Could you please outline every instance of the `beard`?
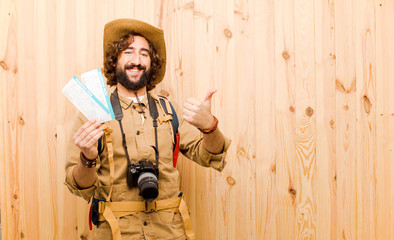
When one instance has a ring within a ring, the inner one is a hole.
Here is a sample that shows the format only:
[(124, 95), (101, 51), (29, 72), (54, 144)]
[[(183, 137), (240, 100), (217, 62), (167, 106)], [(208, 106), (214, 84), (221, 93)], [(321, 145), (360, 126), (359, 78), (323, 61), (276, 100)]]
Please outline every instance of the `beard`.
[(126, 69), (134, 67), (135, 66), (127, 66), (123, 69), (116, 67), (116, 71), (115, 75), (116, 75), (117, 82), (127, 89), (132, 91), (136, 91), (146, 86), (150, 78), (150, 73), (151, 73), (150, 69), (147, 71), (145, 70), (146, 68), (140, 65), (136, 66), (140, 69), (144, 69), (144, 71), (139, 80), (136, 82), (131, 81), (127, 74), (126, 73)]

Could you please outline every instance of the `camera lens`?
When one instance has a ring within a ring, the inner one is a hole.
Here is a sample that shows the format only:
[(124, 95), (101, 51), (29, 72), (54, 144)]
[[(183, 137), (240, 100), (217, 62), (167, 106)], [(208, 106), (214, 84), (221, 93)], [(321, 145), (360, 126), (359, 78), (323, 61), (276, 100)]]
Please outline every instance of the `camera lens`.
[(153, 201), (158, 195), (158, 184), (156, 175), (150, 172), (144, 172), (142, 173), (141, 173), (138, 179), (138, 185), (140, 190), (140, 194), (145, 200), (149, 201)]

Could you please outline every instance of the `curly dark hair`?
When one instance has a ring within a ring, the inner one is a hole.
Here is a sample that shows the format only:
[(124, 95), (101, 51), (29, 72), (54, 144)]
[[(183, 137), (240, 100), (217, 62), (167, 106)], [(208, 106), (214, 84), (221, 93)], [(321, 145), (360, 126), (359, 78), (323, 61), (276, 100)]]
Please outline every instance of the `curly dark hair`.
[(115, 41), (110, 45), (105, 53), (104, 64), (104, 74), (107, 79), (107, 84), (110, 86), (115, 86), (118, 82), (116, 78), (116, 66), (118, 58), (123, 51), (134, 41), (134, 36), (139, 36), (143, 37), (148, 41), (150, 50), (149, 53), (151, 60), (151, 64), (150, 68), (151, 74), (150, 73), (151, 78), (148, 81), (146, 87), (148, 92), (156, 87), (154, 83), (158, 76), (159, 71), (161, 68), (164, 61), (159, 55), (153, 45), (150, 41), (140, 34), (132, 32), (120, 38), (119, 40)]

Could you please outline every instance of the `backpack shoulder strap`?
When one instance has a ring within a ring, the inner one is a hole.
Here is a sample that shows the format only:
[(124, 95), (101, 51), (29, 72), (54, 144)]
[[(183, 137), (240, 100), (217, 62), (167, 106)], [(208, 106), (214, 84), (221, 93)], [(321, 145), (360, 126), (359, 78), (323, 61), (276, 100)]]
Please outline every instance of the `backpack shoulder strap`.
[[(176, 111), (171, 103), (166, 97), (159, 95), (159, 100), (162, 107), (166, 115), (172, 115), (172, 118), (171, 122), (174, 133), (174, 142), (176, 142), (176, 135), (178, 132), (179, 122)], [(171, 111), (170, 113), (169, 110), (167, 106), (167, 102), (170, 107)]]
[[(175, 143), (173, 151), (173, 163), (174, 169), (176, 166), (178, 157), (179, 147), (179, 134), (178, 130), (179, 126), (179, 122), (176, 111), (171, 103), (166, 97), (159, 95), (159, 101), (166, 115), (172, 115), (172, 120), (170, 121), (172, 126), (174, 139), (174, 143)], [(169, 113), (169, 109), (167, 107), (167, 102), (170, 107), (171, 113)]]
[(103, 149), (102, 141), (103, 137), (100, 137), (98, 141), (98, 145), (97, 150), (98, 148), (98, 153), (99, 155), (103, 152), (104, 148)]

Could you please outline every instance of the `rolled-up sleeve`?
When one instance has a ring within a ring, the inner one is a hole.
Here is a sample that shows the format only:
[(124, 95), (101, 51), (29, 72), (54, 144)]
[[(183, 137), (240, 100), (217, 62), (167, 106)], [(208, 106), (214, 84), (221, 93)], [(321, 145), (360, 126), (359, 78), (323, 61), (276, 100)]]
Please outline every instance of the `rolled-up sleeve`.
[(69, 191), (75, 195), (83, 198), (87, 201), (89, 201), (93, 195), (97, 187), (97, 184), (98, 180), (96, 180), (95, 184), (88, 188), (83, 189), (79, 188), (79, 187), (75, 181), (74, 177), (73, 176), (73, 171), (75, 167), (75, 165), (73, 165), (66, 170), (66, 176), (65, 185), (68, 187)]
[(80, 113), (79, 113), (76, 118), (74, 122), (73, 128), (69, 137), (66, 156), (65, 175), (66, 175), (65, 180), (65, 184), (68, 188), (70, 192), (77, 196), (84, 198), (88, 202), (94, 193), (96, 188), (97, 188), (98, 180), (96, 180), (96, 183), (90, 187), (85, 189), (81, 189), (76, 182), (74, 178), (73, 173), (75, 167), (79, 161), (80, 155), (80, 150), (74, 143), (73, 136), (82, 124), (88, 120)]
[(223, 149), (222, 153), (217, 154), (213, 154), (207, 151), (205, 147), (201, 144), (199, 148), (199, 156), (201, 160), (203, 166), (210, 167), (220, 172), (223, 170), (226, 164), (227, 151), (231, 143), (231, 141), (227, 138), (225, 138), (224, 148)]

